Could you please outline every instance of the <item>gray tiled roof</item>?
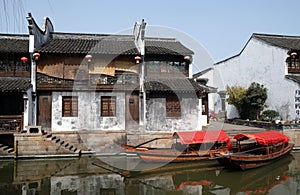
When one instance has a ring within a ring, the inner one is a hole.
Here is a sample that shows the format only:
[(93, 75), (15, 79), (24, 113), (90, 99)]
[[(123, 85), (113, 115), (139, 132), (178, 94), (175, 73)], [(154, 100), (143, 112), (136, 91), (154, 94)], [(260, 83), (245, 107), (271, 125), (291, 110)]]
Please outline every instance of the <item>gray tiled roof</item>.
[(192, 79), (186, 78), (157, 78), (149, 77), (145, 79), (145, 85), (144, 83), (145, 89), (146, 91), (165, 92), (172, 92), (185, 93), (204, 92), (208, 92), (206, 93), (212, 92), (213, 88), (198, 83)]
[(255, 33), (251, 36), (264, 41), (268, 43), (269, 44), (283, 48), (287, 49), (291, 49), (300, 50), (300, 36), (293, 36), (281, 35), (263, 34), (259, 34)]
[(287, 75), (285, 76), (288, 80), (289, 79), (297, 83), (300, 83), (300, 76), (296, 75)]
[(193, 53), (193, 51), (192, 51), (186, 47), (177, 40), (176, 39), (158, 38), (146, 38), (145, 40), (146, 54), (159, 54), (178, 55), (192, 55)]
[(27, 35), (6, 34), (0, 34), (0, 52), (3, 53), (28, 53), (29, 45), (29, 36)]
[(251, 37), (248, 41), (248, 42), (244, 47), (239, 54), (235, 55), (224, 60), (218, 62), (214, 64), (217, 65), (234, 58), (240, 55), (244, 50), (251, 39), (254, 38), (264, 42), (270, 45), (271, 45), (285, 49), (290, 50), (300, 50), (300, 36), (293, 36), (283, 35), (267, 34), (253, 33)]
[(27, 90), (31, 87), (30, 78), (14, 77), (0, 77), (0, 92), (24, 92)]
[(133, 41), (133, 37), (124, 35), (124, 36), (109, 35), (93, 34), (87, 34), (65, 33), (53, 33), (51, 38), (48, 43), (47, 43), (39, 49), (37, 50), (38, 52), (53, 53), (68, 53), (72, 54), (73, 53), (80, 54), (80, 53), (84, 54), (88, 53), (107, 54), (137, 54), (138, 52)]
[[(38, 52), (53, 53), (72, 53), (76, 54), (80, 53), (84, 54), (88, 53), (105, 54), (112, 54), (117, 55), (121, 54), (130, 55), (138, 55), (139, 53), (135, 45), (134, 41), (134, 37), (131, 35), (116, 35), (94, 34), (87, 34), (65, 33), (53, 33), (51, 38), (48, 43), (47, 43), (39, 49), (37, 50)], [(181, 55), (193, 54), (193, 52), (184, 46), (178, 41), (176, 39), (162, 38), (145, 38), (146, 54), (158, 54)]]

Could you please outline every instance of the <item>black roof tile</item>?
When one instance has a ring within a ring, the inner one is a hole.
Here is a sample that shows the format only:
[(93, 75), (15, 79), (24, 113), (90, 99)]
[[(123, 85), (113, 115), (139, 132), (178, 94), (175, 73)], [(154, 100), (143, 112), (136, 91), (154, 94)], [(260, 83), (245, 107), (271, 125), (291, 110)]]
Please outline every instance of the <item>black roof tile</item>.
[(263, 34), (261, 34), (255, 33), (251, 36), (254, 37), (270, 44), (276, 46), (287, 49), (291, 49), (300, 50), (300, 36), (293, 36), (281, 35)]
[(29, 51), (29, 36), (27, 35), (6, 34), (0, 34), (0, 52), (3, 53), (28, 53)]
[(285, 78), (289, 79), (295, 82), (300, 84), (300, 76), (296, 75), (286, 75)]
[(38, 52), (53, 53), (65, 53), (84, 54), (88, 53), (105, 54), (138, 54), (137, 50), (133, 41), (133, 37), (124, 35), (125, 36), (119, 35), (120, 36), (114, 35), (88, 34), (65, 33), (52, 33), (52, 38), (43, 46), (37, 50)]
[(176, 39), (164, 38), (146, 38), (145, 41), (145, 49), (146, 54), (159, 54), (178, 55), (190, 55), (194, 54), (193, 51), (192, 51), (186, 47), (177, 40)]
[(24, 92), (27, 90), (31, 87), (30, 78), (14, 77), (0, 77), (0, 92)]
[(207, 92), (207, 93), (211, 92), (215, 89), (196, 82), (192, 79), (186, 78), (157, 78), (149, 77), (145, 79), (145, 83), (144, 86), (146, 91), (163, 92), (171, 92), (186, 93), (203, 92)]
[[(134, 40), (134, 36), (130, 35), (117, 35), (89, 34), (66, 33), (52, 33), (52, 38), (43, 46), (37, 50), (38, 52), (53, 53), (65, 53), (84, 54), (88, 53), (103, 54), (110, 54), (117, 55), (121, 54), (130, 55), (138, 55), (139, 53), (135, 45)], [(193, 54), (193, 52), (184, 46), (178, 41), (176, 39), (160, 38), (146, 38), (145, 40), (146, 54), (161, 54), (178, 55), (182, 55)]]

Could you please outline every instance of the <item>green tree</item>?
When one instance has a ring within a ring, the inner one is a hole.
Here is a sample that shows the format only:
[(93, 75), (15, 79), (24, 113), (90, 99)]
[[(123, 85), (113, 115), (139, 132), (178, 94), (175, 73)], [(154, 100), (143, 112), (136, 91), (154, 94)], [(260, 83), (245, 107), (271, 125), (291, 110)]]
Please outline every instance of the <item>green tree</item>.
[(228, 103), (234, 105), (237, 109), (241, 118), (246, 119), (257, 119), (260, 113), (263, 109), (265, 106), (265, 102), (267, 98), (267, 90), (264, 86), (257, 83), (253, 82), (247, 89), (243, 87), (239, 86), (235, 86), (231, 87), (227, 86), (226, 89), (229, 96), (227, 100)]
[(265, 102), (267, 98), (267, 89), (262, 85), (258, 83), (253, 82), (249, 87), (247, 90), (247, 91), (243, 100), (241, 116), (243, 118), (253, 119), (257, 119), (261, 112), (265, 106)]
[(229, 96), (227, 99), (228, 104), (234, 105), (236, 108), (239, 114), (242, 112), (242, 107), (244, 102), (244, 98), (247, 91), (247, 89), (243, 87), (239, 86), (234, 86), (232, 87), (226, 86), (226, 90)]

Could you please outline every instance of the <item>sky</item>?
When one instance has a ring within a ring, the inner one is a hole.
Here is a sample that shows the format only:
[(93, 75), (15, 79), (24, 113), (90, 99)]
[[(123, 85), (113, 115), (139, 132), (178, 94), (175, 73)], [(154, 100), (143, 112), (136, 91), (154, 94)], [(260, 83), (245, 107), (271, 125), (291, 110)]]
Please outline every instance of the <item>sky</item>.
[(146, 31), (146, 36), (165, 36), (161, 34), (150, 33), (152, 28), (156, 31), (166, 31), (173, 36), (183, 36), (185, 40), (193, 41), (196, 46), (196, 50), (201, 50), (200, 53), (206, 53), (197, 60), (208, 62), (205, 58), (209, 58), (214, 63), (223, 60), (239, 53), (253, 33), (259, 33), (293, 35), (300, 35), (300, 27), (298, 24), (300, 1), (296, 0), (285, 1), (283, 0), (253, 0), (249, 1), (235, 0), (174, 0), (170, 1), (164, 0), (154, 0), (148, 1), (138, 0), (86, 0), (84, 1), (74, 0), (0, 0), (0, 33), (28, 33), (26, 17), (27, 13), (31, 12), (37, 23), (42, 26), (44, 17), (49, 17), (53, 24), (56, 32), (90, 33), (107, 34), (122, 33), (130, 34), (135, 22), (140, 22), (144, 18), (147, 24)]

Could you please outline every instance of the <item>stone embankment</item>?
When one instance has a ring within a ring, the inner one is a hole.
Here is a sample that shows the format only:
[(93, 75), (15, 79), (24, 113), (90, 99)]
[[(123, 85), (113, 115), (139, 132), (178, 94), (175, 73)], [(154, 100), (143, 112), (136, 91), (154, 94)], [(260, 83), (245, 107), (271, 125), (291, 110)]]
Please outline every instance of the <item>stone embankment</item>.
[[(155, 132), (157, 133), (144, 133), (140, 131), (136, 132), (126, 131), (97, 131), (99, 132), (92, 131), (66, 132), (46, 132), (38, 128), (37, 132), (17, 133), (13, 135), (14, 145), (0, 144), (0, 158), (35, 158), (40, 157), (44, 158), (49, 157), (78, 157), (85, 154), (90, 155), (94, 154), (99, 155), (110, 155), (119, 154), (123, 152), (120, 146), (122, 144), (137, 145), (152, 139), (159, 138), (166, 138), (164, 139), (158, 139), (145, 145), (151, 147), (170, 147), (173, 142), (169, 139), (172, 133)], [(244, 125), (239, 125), (227, 123), (220, 121), (211, 121), (210, 125), (203, 127), (203, 130), (216, 130), (223, 129), (230, 137), (240, 133), (251, 133), (265, 131), (265, 128), (256, 127)], [(300, 149), (300, 129), (290, 129), (277, 130), (289, 136), (292, 143), (295, 143), (295, 149)]]

